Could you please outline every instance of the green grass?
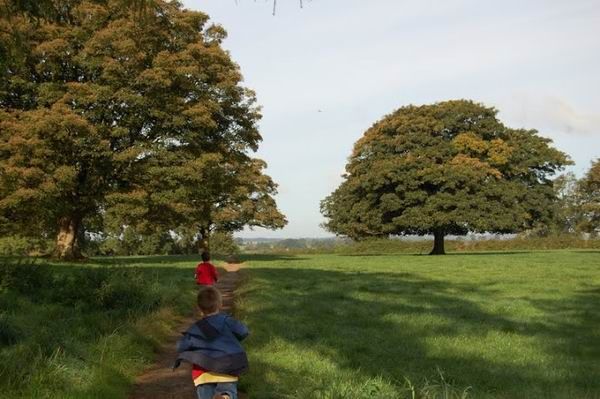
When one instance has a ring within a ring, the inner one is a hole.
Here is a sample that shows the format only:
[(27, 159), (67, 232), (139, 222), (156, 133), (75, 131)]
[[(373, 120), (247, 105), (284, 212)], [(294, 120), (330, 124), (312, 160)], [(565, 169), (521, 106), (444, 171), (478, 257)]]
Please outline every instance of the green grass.
[(512, 398), (600, 398), (600, 251), (550, 251), (465, 254), (436, 257), (407, 255), (365, 256), (319, 255), (278, 256), (256, 255), (248, 259), (247, 280), (239, 303), (243, 319), (249, 324), (252, 334), (245, 345), (249, 352), (251, 371), (240, 382), (253, 399), (275, 398), (322, 399), (347, 398)]
[[(463, 254), (438, 257), (407, 255), (364, 256), (336, 255), (249, 255), (239, 302), (240, 317), (249, 324), (252, 334), (245, 344), (250, 356), (251, 370), (241, 381), (241, 388), (248, 391), (252, 399), (287, 398), (307, 399), (422, 398), (600, 398), (600, 251), (553, 251)], [(154, 351), (182, 315), (191, 312), (195, 288), (191, 274), (198, 257), (133, 257), (93, 259), (86, 264), (48, 264), (35, 268), (0, 268), (0, 398), (125, 398), (134, 376), (153, 360)], [(1, 257), (0, 266), (15, 260)]]
[(154, 360), (155, 350), (185, 314), (189, 314), (193, 308), (193, 296), (196, 288), (193, 279), (193, 267), (198, 261), (197, 257), (140, 257), (91, 259), (87, 264), (14, 264), (18, 259), (0, 258), (0, 398), (63, 398), (82, 399), (99, 398), (113, 399), (126, 397), (134, 377)]

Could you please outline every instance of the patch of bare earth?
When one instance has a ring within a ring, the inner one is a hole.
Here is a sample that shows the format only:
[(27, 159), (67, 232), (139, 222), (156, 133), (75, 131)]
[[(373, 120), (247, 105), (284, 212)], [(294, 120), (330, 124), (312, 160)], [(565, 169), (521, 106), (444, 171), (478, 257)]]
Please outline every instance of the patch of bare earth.
[[(159, 351), (156, 362), (142, 374), (137, 377), (129, 399), (197, 399), (191, 377), (191, 366), (184, 362), (178, 369), (172, 370), (172, 366), (176, 356), (175, 345), (180, 336), (180, 332), (184, 330), (200, 316), (196, 314), (191, 318), (185, 319), (181, 324), (171, 335)], [(226, 264), (224, 267), (227, 272), (221, 274), (217, 285), (223, 296), (223, 310), (227, 312), (233, 312), (235, 290), (240, 280), (238, 272), (242, 264)], [(239, 399), (248, 399), (248, 396), (243, 393), (239, 393)]]

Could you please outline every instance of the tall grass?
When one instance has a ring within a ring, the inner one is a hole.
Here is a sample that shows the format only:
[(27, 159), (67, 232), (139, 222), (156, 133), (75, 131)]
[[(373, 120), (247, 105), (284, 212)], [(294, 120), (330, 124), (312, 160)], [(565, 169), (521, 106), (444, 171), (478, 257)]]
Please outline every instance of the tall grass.
[(163, 270), (146, 267), (95, 267), (76, 265), (58, 265), (10, 262), (0, 259), (0, 398), (114, 398), (125, 397), (132, 380), (153, 357), (154, 350), (171, 330), (181, 314), (191, 310), (191, 283), (189, 289), (181, 272), (174, 268), (170, 275)]

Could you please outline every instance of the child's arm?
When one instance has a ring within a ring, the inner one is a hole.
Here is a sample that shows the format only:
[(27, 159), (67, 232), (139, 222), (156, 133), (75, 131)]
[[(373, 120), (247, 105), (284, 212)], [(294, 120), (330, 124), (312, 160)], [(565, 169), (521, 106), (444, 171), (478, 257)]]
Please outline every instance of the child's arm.
[(249, 334), (249, 330), (248, 329), (244, 324), (237, 320), (231, 317), (227, 317), (227, 323), (235, 337), (240, 341), (244, 340)]

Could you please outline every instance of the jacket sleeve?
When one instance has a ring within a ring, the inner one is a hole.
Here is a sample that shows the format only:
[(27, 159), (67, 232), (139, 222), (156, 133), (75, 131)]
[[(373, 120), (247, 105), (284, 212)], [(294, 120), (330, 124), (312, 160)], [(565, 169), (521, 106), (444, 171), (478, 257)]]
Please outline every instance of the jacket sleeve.
[(228, 317), (227, 322), (227, 323), (235, 337), (240, 341), (244, 340), (249, 334), (249, 331), (247, 327), (242, 323), (234, 318)]
[(177, 353), (180, 353), (188, 350), (192, 347), (191, 342), (191, 338), (188, 334), (184, 333), (184, 335), (177, 341), (176, 348)]

